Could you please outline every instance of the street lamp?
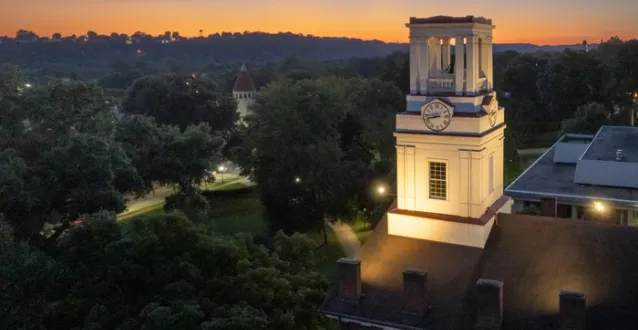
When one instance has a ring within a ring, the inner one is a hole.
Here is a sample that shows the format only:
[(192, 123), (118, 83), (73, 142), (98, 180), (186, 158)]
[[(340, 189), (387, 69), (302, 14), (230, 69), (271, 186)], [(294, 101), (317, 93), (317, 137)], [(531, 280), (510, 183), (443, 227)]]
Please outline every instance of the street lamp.
[(25, 83), (25, 87), (30, 88), (33, 86), (29, 83)]
[(300, 177), (295, 177), (294, 182), (295, 180), (295, 183), (299, 184), (301, 181)]
[(397, 196), (394, 194), (390, 194), (389, 191), (388, 187), (387, 187), (384, 185), (378, 185), (376, 189), (377, 194), (381, 196)]
[(218, 166), (218, 172), (219, 172), (221, 177), (222, 183), (224, 183), (224, 179), (223, 174), (226, 169), (227, 168), (222, 165)]
[(595, 210), (600, 213), (604, 212), (605, 210), (605, 206), (600, 202), (595, 202), (594, 205)]

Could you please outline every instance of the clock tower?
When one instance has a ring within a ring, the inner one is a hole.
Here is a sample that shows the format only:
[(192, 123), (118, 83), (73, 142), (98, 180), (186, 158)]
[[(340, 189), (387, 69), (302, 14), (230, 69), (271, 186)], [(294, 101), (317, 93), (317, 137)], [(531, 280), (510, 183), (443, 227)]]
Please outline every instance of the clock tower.
[[(492, 32), (495, 27), (490, 19), (472, 16), (460, 17), (437, 16), (426, 18), (411, 17), (406, 25), (410, 32), (410, 93), (407, 97), (407, 108), (396, 116), (397, 184), (397, 208), (388, 213), (388, 234), (483, 248), (497, 212), (509, 212), (510, 204), (502, 197), (503, 179), (504, 108), (498, 106), (497, 95), (493, 90), (492, 59)], [(452, 42), (455, 50), (452, 55)]]

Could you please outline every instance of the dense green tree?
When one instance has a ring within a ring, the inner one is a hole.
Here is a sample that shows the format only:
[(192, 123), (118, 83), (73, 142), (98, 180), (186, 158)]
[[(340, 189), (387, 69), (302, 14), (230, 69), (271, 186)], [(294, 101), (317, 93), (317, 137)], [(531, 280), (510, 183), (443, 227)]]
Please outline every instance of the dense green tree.
[[(393, 133), (395, 126), (395, 118), (397, 113), (405, 111), (405, 97), (394, 83), (377, 79), (351, 79), (347, 81), (350, 87), (348, 91), (348, 100), (352, 105), (352, 115), (362, 126), (361, 139), (366, 142), (378, 157), (383, 160), (394, 160), (395, 156), (395, 150)], [(347, 130), (341, 129), (342, 134), (348, 134)]]
[(160, 124), (178, 125), (182, 130), (191, 124), (207, 123), (215, 131), (225, 131), (231, 129), (238, 118), (236, 110), (236, 104), (230, 93), (219, 88), (216, 83), (204, 78), (199, 78), (186, 77), (175, 74), (153, 76), (145, 76), (136, 80), (128, 90), (122, 102), (122, 109), (125, 113), (151, 116)]
[(113, 214), (99, 213), (86, 218), (82, 225), (73, 228), (59, 240), (59, 253), (51, 256), (26, 247), (15, 247), (0, 257), (0, 320), (0, 327), (4, 329), (197, 329), (319, 329), (320, 316), (317, 308), (322, 301), (327, 282), (323, 276), (313, 271), (313, 241), (301, 235), (288, 236), (277, 233), (272, 249), (257, 245), (249, 235), (241, 235), (233, 238), (199, 232), (191, 222), (180, 216), (170, 215), (134, 220), (124, 228), (116, 222)]
[(361, 208), (361, 194), (367, 194), (368, 177), (374, 153), (387, 155), (389, 140), (379, 136), (385, 132), (389, 134), (393, 125), (393, 116), (400, 108), (400, 93), (392, 84), (376, 80), (348, 79), (327, 77), (314, 80), (278, 80), (263, 89), (253, 109), (253, 114), (248, 116), (241, 136), (231, 149), (231, 157), (259, 187), (271, 230), (283, 229), (289, 231), (323, 228), (324, 221), (331, 221), (338, 218), (346, 220)]
[(602, 125), (610, 123), (610, 118), (609, 113), (602, 104), (594, 103), (589, 103), (582, 106), (579, 106), (573, 118), (568, 119), (563, 121), (562, 128), (563, 133), (590, 134), (596, 133)]
[(167, 210), (180, 209), (194, 216), (199, 212), (207, 210), (207, 202), (199, 193), (199, 188), (202, 182), (212, 168), (221, 161), (221, 150), (223, 143), (221, 138), (212, 134), (210, 127), (206, 124), (190, 125), (183, 132), (177, 126), (157, 125), (152, 118), (138, 115), (127, 115), (122, 118), (118, 126), (115, 139), (123, 148), (135, 167), (146, 191), (151, 191), (155, 183), (177, 187), (176, 194), (168, 198), (166, 204)]
[[(39, 237), (45, 223), (56, 226), (50, 234), (53, 239), (82, 214), (103, 210), (120, 211), (124, 210), (124, 193), (138, 190), (141, 186), (139, 178), (129, 159), (114, 138), (116, 120), (100, 89), (94, 85), (75, 83), (67, 84), (54, 81), (47, 84), (11, 91), (0, 100), (0, 117), (3, 138), (1, 142), (0, 165), (2, 172), (0, 179), (0, 208), (6, 220), (13, 225), (17, 238), (30, 239)], [(16, 82), (15, 72), (0, 75), (0, 86), (13, 89)]]

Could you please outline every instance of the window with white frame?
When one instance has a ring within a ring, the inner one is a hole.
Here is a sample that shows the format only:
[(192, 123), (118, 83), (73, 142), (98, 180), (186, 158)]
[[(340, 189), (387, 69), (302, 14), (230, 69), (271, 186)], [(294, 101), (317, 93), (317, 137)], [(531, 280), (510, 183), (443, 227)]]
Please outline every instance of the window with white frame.
[(447, 184), (446, 167), (446, 163), (442, 162), (429, 162), (429, 197), (432, 199), (446, 199), (447, 195)]

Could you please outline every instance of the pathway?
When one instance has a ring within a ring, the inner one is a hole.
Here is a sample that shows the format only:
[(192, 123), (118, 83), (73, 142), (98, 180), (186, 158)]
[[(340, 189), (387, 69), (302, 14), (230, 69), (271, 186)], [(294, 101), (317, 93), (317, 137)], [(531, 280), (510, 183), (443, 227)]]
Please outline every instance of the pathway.
[(328, 224), (333, 230), (341, 246), (345, 256), (349, 258), (354, 258), (358, 252), (361, 246), (361, 244), (358, 238), (352, 229), (349, 225), (341, 222), (342, 221), (336, 221), (338, 222)]
[[(130, 200), (127, 204), (127, 210), (117, 215), (120, 216), (125, 216), (132, 213), (140, 212), (146, 209), (154, 208), (164, 204), (166, 198), (175, 192), (171, 187), (159, 187), (147, 195), (139, 198)], [(254, 185), (248, 178), (242, 177), (239, 178), (235, 177), (225, 178), (225, 183), (219, 183), (212, 188), (212, 190), (217, 190), (229, 185), (237, 183), (241, 183), (247, 186)]]

